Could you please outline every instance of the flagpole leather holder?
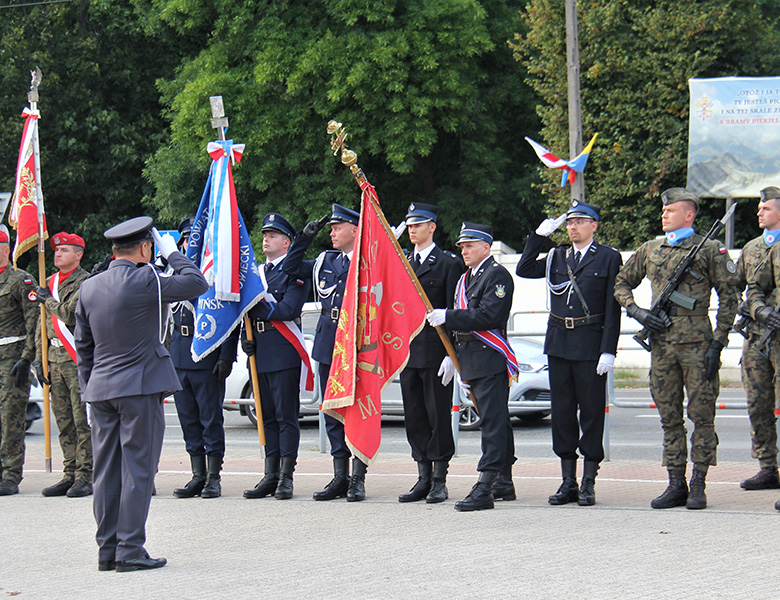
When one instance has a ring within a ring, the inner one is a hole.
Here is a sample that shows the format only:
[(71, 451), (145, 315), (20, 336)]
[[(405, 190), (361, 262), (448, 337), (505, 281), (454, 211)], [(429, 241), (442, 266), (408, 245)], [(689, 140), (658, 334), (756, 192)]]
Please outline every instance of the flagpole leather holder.
[[(348, 135), (341, 123), (332, 120), (328, 122), (327, 131), (331, 138), (331, 146), (334, 156), (341, 154), (341, 162), (349, 168), (359, 186), (367, 182), (365, 175), (357, 164), (357, 154), (345, 145)], [(429, 313), (434, 310), (414, 271), (399, 244), (381, 208), (377, 206), (377, 213), (383, 226), (394, 246), (406, 270), (426, 308)], [(459, 375), (460, 373), (460, 365), (453, 345), (443, 326), (439, 325), (435, 328), (444, 346)], [(472, 390), (469, 395), (475, 410), (479, 413), (475, 396)]]

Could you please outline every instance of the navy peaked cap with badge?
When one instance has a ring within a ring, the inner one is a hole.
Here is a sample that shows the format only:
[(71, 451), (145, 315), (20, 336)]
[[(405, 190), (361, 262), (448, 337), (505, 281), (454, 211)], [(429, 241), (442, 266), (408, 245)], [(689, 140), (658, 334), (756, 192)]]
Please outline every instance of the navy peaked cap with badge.
[(332, 203), (332, 213), (329, 224), (333, 224), (343, 222), (349, 223), (354, 225), (358, 225), (360, 214), (337, 203)]
[(264, 232), (269, 231), (275, 231), (283, 234), (287, 236), (291, 239), (295, 236), (296, 230), (284, 217), (277, 213), (267, 213), (263, 219), (263, 225), (261, 230)]
[(456, 245), (466, 242), (473, 241), (481, 241), (492, 245), (493, 241), (493, 230), (492, 226), (472, 223), (463, 222)]
[(181, 221), (178, 227), (178, 231), (182, 236), (190, 234), (194, 221), (194, 217), (188, 217)]
[(775, 199), (780, 199), (780, 188), (774, 186), (770, 186), (765, 188), (760, 191), (760, 197), (762, 201), (765, 201)]
[(153, 222), (153, 218), (146, 216), (139, 216), (121, 223), (109, 229), (104, 232), (104, 237), (112, 242), (116, 246), (126, 245), (142, 241), (151, 237), (151, 229)]
[(431, 221), (436, 223), (439, 209), (436, 205), (421, 203), (410, 203), (406, 217), (406, 224), (408, 225), (427, 222)]
[(600, 218), (600, 208), (597, 206), (580, 200), (574, 199), (571, 204), (571, 205), (566, 214), (567, 221), (570, 218), (588, 218), (598, 222)]
[(699, 202), (699, 196), (696, 194), (684, 188), (670, 188), (662, 193), (662, 198), (663, 206), (667, 206), (682, 201), (689, 201), (694, 203), (698, 210)]

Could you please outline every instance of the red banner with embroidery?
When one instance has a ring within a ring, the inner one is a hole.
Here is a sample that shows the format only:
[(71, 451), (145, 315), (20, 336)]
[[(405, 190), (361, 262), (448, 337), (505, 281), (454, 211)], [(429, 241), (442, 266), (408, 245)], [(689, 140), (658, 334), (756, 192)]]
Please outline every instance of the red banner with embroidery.
[(377, 455), (381, 440), (381, 394), (388, 384), (397, 377), (408, 361), (410, 341), (423, 329), (426, 307), (405, 268), (403, 258), (381, 210), (374, 188), (367, 182), (363, 182), (360, 219), (343, 301), (339, 317), (333, 359), (323, 405), (325, 412), (344, 423), (346, 441), (355, 456), (368, 465)]
[(37, 125), (39, 116), (38, 111), (26, 107), (21, 115), (25, 120), (17, 167), (15, 188), (9, 218), (9, 222), (17, 232), (16, 241), (13, 254), (13, 260), (15, 265), (19, 256), (37, 244), (39, 237), (39, 231), (43, 231), (44, 240), (48, 238), (44, 210), (42, 193), (39, 178), (39, 158)]

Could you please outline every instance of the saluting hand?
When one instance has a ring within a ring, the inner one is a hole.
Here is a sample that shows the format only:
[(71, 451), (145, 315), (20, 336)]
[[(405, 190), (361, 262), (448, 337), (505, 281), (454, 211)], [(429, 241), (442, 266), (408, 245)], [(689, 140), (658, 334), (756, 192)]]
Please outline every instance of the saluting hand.
[(555, 218), (549, 218), (544, 220), (536, 229), (536, 234), (540, 236), (547, 237), (556, 231), (563, 223), (566, 219), (567, 215), (565, 213)]

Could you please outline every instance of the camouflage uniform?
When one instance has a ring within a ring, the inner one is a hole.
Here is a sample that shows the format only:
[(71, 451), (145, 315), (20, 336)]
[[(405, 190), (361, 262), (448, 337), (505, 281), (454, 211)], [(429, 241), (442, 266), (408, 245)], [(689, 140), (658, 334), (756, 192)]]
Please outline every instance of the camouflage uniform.
[[(72, 333), (75, 329), (75, 312), (81, 284), (89, 275), (83, 268), (77, 267), (58, 287), (59, 302), (53, 298), (48, 298), (45, 303), (47, 314), (46, 322), (47, 337), (50, 341), (48, 352), (51, 404), (59, 431), (59, 441), (63, 455), (63, 471), (65, 478), (71, 481), (79, 480), (92, 483), (92, 458), (91, 431), (87, 418), (85, 407), (81, 400), (76, 364), (62, 345), (53, 327), (51, 315), (57, 316)], [(40, 324), (39, 320), (36, 336), (36, 361), (42, 361)]]
[[(750, 320), (747, 330), (748, 336), (743, 345), (741, 368), (743, 385), (746, 391), (751, 428), (752, 456), (759, 460), (761, 468), (777, 468), (777, 439), (776, 418), (774, 413), (777, 391), (774, 386), (780, 383), (775, 381), (775, 374), (780, 368), (780, 342), (772, 340), (769, 360), (756, 349), (757, 344), (766, 331), (766, 327), (755, 320)], [(749, 283), (754, 286), (754, 293), (759, 292), (774, 305), (774, 286), (770, 258), (772, 246), (768, 246), (761, 235), (746, 244), (738, 262), (738, 273), (741, 289)]]
[[(687, 461), (686, 434), (683, 412), (683, 385), (688, 393), (688, 416), (695, 425), (691, 439), (691, 460), (705, 474), (709, 465), (715, 465), (718, 439), (714, 429), (715, 404), (719, 391), (719, 378), (717, 374), (712, 380), (706, 380), (704, 355), (712, 338), (727, 346), (729, 331), (737, 311), (736, 267), (720, 243), (710, 239), (696, 257), (692, 269), (699, 277), (698, 281), (691, 273), (684, 277), (677, 289), (681, 293), (697, 301), (693, 311), (674, 306), (669, 313), (672, 324), (669, 328), (652, 336), (651, 351), (650, 390), (660, 415), (664, 432), (664, 447), (663, 464), (670, 470), (685, 470)], [(659, 295), (676, 265), (703, 237), (695, 234), (673, 247), (664, 237), (644, 243), (626, 263), (616, 278), (615, 297), (624, 308), (634, 304), (633, 291), (646, 276), (651, 282), (653, 298)], [(708, 313), (712, 287), (718, 291), (717, 325), (714, 335)]]
[[(35, 294), (37, 287), (28, 273), (9, 264), (0, 272), (0, 461), (2, 465), (1, 479), (18, 484), (22, 478), (25, 450), (26, 413), (30, 389), (29, 383), (23, 390), (15, 386), (11, 370), (14, 364), (21, 358), (32, 361), (35, 353), (35, 334), (39, 312)], [(9, 341), (18, 337), (19, 341)]]

